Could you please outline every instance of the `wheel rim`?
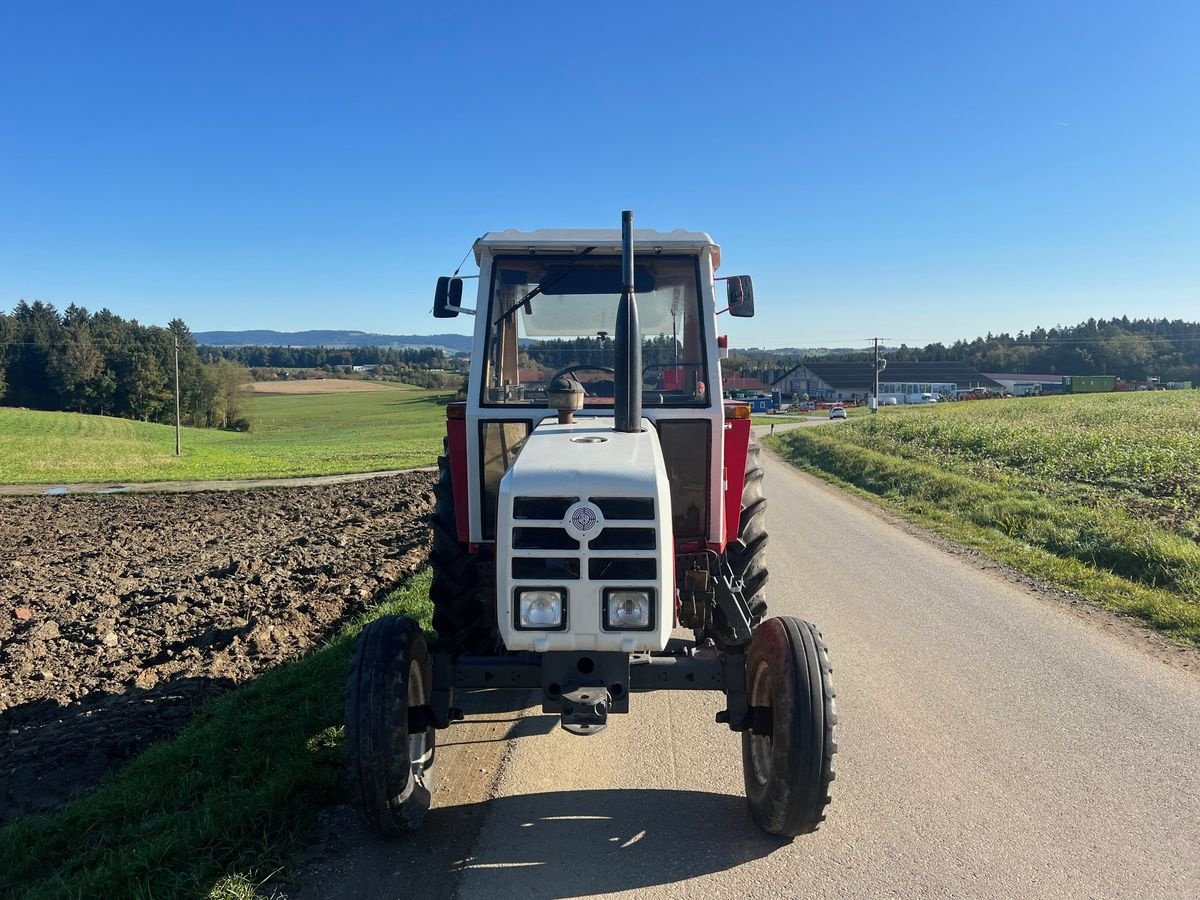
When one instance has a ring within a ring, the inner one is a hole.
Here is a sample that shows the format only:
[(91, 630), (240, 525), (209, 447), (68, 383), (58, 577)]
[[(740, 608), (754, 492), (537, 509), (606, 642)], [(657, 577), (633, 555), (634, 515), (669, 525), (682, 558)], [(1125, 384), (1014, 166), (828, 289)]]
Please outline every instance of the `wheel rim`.
[[(760, 735), (750, 732), (750, 745), (751, 770), (759, 786), (765, 786), (770, 779), (773, 770), (772, 757), (772, 738), (768, 735)], [(750, 705), (756, 707), (770, 707), (771, 698), (769, 672), (767, 664), (761, 660), (753, 672), (749, 694)]]
[[(418, 732), (409, 734), (409, 757), (414, 774), (419, 776), (423, 774), (426, 768), (427, 738), (427, 730), (423, 729)], [(411, 709), (423, 705), (425, 701), (424, 678), (423, 670), (415, 659), (410, 664), (408, 683), (408, 708)]]

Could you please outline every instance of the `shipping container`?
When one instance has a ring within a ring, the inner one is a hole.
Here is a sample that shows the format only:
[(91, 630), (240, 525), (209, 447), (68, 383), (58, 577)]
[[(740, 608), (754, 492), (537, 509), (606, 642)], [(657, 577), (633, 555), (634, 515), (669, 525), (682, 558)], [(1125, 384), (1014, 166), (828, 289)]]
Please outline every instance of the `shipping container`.
[(1096, 375), (1092, 376), (1063, 376), (1063, 389), (1064, 393), (1078, 394), (1083, 393), (1111, 392), (1116, 389), (1117, 377), (1108, 375)]

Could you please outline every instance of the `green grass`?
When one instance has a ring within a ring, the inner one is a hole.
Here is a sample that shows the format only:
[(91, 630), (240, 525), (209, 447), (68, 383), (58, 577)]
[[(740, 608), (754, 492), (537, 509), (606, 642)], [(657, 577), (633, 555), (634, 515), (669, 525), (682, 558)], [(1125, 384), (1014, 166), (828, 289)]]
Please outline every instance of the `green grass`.
[(349, 660), (358, 631), (370, 620), (386, 614), (412, 614), (428, 631), (432, 612), (428, 599), (428, 571), (408, 582), (377, 607), (344, 628), (321, 650), (266, 674), (203, 708), (183, 734), (152, 748), (106, 780), (96, 792), (52, 815), (22, 819), (0, 831), (0, 895), (29, 898), (96, 897), (144, 898), (191, 897), (238, 898), (255, 896), (259, 887), (284, 865), (313, 821), (316, 809), (341, 800), (342, 703)]
[(434, 465), (441, 449), (447, 392), (398, 388), (371, 392), (316, 395), (251, 395), (246, 408), (254, 428), (247, 434), (206, 429), (183, 429), (181, 457), (174, 456), (175, 436), (174, 427), (99, 416), (0, 408), (0, 484), (190, 480), (219, 480), (364, 472)]
[(882, 501), (944, 535), (981, 550), (1025, 572), (1138, 618), (1186, 643), (1200, 645), (1200, 392), (1029, 399), (926, 407), (907, 415), (853, 423), (837, 429), (804, 429), (773, 437), (773, 446), (793, 462)]

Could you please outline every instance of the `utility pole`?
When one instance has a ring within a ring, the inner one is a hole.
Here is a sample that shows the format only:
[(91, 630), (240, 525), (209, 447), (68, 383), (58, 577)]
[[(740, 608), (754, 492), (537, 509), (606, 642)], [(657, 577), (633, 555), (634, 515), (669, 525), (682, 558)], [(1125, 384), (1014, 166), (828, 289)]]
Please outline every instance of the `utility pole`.
[[(871, 410), (871, 416), (880, 411), (880, 338), (875, 337), (875, 395), (875, 408)], [(175, 377), (177, 383), (179, 379), (179, 344), (175, 343), (175, 364), (176, 368)]]
[(175, 335), (174, 342), (174, 356), (175, 410), (175, 425), (176, 439), (175, 454), (177, 457), (181, 455), (180, 426), (180, 394), (179, 371), (179, 344), (178, 335)]
[(886, 367), (886, 360), (881, 360), (879, 353), (879, 341), (890, 339), (882, 337), (875, 337), (867, 340), (872, 340), (874, 344), (873, 371), (874, 369), (874, 391), (873, 395), (874, 407), (871, 411), (873, 416), (878, 411), (879, 401), (879, 374), (882, 368)]

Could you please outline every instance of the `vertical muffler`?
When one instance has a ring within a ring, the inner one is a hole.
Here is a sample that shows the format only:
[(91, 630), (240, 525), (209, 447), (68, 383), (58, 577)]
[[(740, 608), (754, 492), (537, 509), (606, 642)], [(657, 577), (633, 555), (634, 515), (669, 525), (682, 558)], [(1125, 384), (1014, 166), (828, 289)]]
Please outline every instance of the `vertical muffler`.
[(622, 257), (623, 289), (617, 312), (615, 332), (616, 371), (614, 381), (614, 407), (615, 431), (633, 433), (640, 431), (642, 400), (642, 346), (634, 286), (633, 212), (625, 209), (622, 213)]

